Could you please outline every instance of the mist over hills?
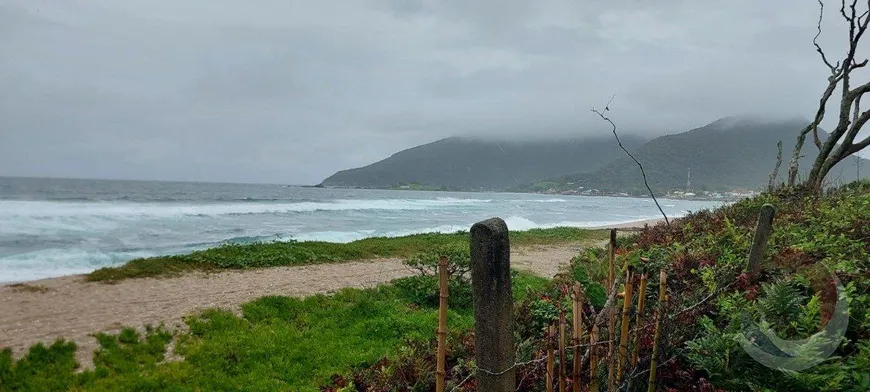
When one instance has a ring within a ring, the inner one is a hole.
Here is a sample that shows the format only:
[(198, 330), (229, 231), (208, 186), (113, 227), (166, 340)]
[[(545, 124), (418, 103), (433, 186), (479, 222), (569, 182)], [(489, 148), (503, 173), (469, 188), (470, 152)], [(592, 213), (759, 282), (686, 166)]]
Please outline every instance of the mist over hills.
[[(377, 188), (409, 187), (411, 183), (425, 189), (539, 191), (556, 190), (597, 189), (604, 192), (646, 193), (637, 164), (621, 152), (611, 134), (598, 137), (541, 141), (498, 141), (453, 137), (401, 151), (388, 158), (364, 167), (341, 171), (324, 180), (322, 186)], [(657, 137), (647, 142), (640, 137), (629, 135), (621, 136), (624, 145), (643, 163), (651, 187), (658, 193), (686, 189), (688, 175), (691, 171), (691, 190), (727, 191), (738, 188), (764, 189), (775, 163), (778, 140), (783, 142), (783, 165), (780, 170), (780, 181), (787, 175), (788, 163), (797, 133), (809, 122), (803, 119), (764, 119), (759, 117), (737, 116), (723, 118), (704, 126), (684, 132)], [(833, 183), (856, 179), (856, 158), (850, 157), (832, 170), (829, 180)], [(808, 171), (817, 152), (816, 147), (809, 140), (804, 148), (800, 166), (803, 175)], [(870, 173), (870, 165), (863, 171)], [(821, 138), (828, 135), (822, 131)]]
[[(787, 175), (789, 162), (797, 134), (809, 122), (803, 119), (767, 120), (755, 117), (727, 117), (704, 126), (682, 133), (668, 135), (655, 138), (634, 151), (633, 155), (643, 164), (651, 187), (658, 193), (664, 193), (675, 189), (685, 190), (690, 172), (691, 182), (689, 188), (696, 190), (727, 191), (737, 188), (762, 189), (767, 185), (769, 176), (775, 165), (778, 140), (783, 142), (783, 163), (778, 175), (781, 182)], [(592, 188), (608, 192), (645, 193), (641, 175), (636, 163), (623, 154), (620, 158), (593, 172), (579, 173), (546, 181), (520, 186), (517, 190), (538, 190), (551, 187), (558, 189)], [(850, 157), (833, 169), (829, 177), (831, 182), (855, 180), (856, 175), (856, 157)], [(816, 147), (808, 140), (802, 151), (804, 156), (799, 162), (801, 176), (807, 174), (817, 153)], [(820, 137), (824, 139), (828, 134), (821, 130)]]
[[(410, 184), (416, 184), (435, 189), (464, 190), (504, 190), (548, 178), (555, 178), (577, 173), (593, 171), (613, 161), (621, 152), (610, 136), (603, 135), (599, 137), (566, 138), (551, 140), (490, 140), (459, 137), (451, 137), (401, 151), (383, 160), (363, 167), (340, 171), (324, 180), (321, 185), (328, 186), (374, 188), (390, 188)], [(629, 148), (637, 148), (647, 140), (637, 136), (625, 136), (623, 142)]]

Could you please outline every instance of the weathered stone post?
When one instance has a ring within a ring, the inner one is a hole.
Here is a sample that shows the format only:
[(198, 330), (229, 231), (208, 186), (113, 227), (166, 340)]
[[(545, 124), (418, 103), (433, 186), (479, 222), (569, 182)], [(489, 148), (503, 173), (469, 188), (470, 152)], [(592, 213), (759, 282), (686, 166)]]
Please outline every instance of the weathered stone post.
[(477, 390), (491, 392), (515, 392), (514, 347), (510, 266), (510, 248), (507, 225), (501, 218), (492, 218), (473, 225), (470, 232), (471, 238), (470, 244), (474, 310), (475, 314), (475, 344), (477, 371)]
[(775, 212), (775, 208), (770, 204), (764, 204), (761, 208), (753, 241), (750, 251), (747, 267), (747, 272), (750, 276), (751, 281), (755, 281), (759, 275), (766, 245), (772, 233), (772, 224)]

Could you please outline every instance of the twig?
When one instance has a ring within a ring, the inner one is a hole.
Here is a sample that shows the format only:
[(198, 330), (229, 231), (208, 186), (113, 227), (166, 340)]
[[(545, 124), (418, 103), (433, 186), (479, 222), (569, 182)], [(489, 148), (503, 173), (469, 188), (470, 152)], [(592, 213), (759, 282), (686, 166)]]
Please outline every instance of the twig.
[(773, 192), (776, 188), (776, 182), (778, 175), (779, 170), (782, 163), (782, 141), (778, 141), (777, 146), (778, 152), (775, 166), (769, 177), (768, 190), (769, 192)]
[(475, 375), (475, 371), (471, 371), (468, 376), (464, 379), (458, 384), (452, 388), (450, 392), (454, 392), (458, 390), (461, 386), (465, 384), (471, 377)]
[[(657, 370), (667, 365), (675, 360), (685, 352), (687, 351), (686, 349), (682, 349), (677, 353), (672, 356), (667, 360), (656, 366)], [(638, 377), (648, 373), (652, 370), (650, 369), (646, 369), (644, 370), (636, 373), (632, 373), (631, 377)]]
[(823, 61), (831, 70), (835, 74), (840, 65), (839, 60), (836, 65), (832, 65), (828, 60), (823, 50), (817, 41), (822, 33), (821, 24), (823, 20), (824, 10), (824, 4), (822, 0), (818, 0), (819, 6), (820, 6), (819, 19), (817, 25), (817, 33), (813, 39), (813, 43), (816, 48), (817, 52), (821, 55)]
[(737, 281), (732, 281), (731, 283), (716, 290), (708, 295), (699, 302), (685, 308), (669, 316), (669, 319), (673, 320), (677, 317), (698, 307), (704, 304), (708, 301), (714, 297), (730, 288)]
[(654, 194), (648, 182), (646, 173), (640, 161), (637, 160), (622, 144), (617, 133), (617, 127), (614, 122), (605, 115), (605, 112), (610, 111), (609, 106), (615, 96), (614, 94), (602, 112), (593, 107), (591, 111), (595, 113), (610, 124), (612, 128), (612, 132), (619, 146), (638, 166), (641, 172), (645, 186), (658, 209), (663, 216), (668, 227), (670, 228), (670, 222)]
[(600, 325), (603, 321), (605, 313), (603, 309), (608, 309), (613, 306), (615, 300), (617, 287), (622, 283), (622, 277), (617, 277), (614, 281), (608, 297), (605, 303), (599, 311), (591, 325), (591, 326), (595, 326)]
[(524, 362), (515, 363), (503, 370), (499, 371), (493, 371), (486, 369), (478, 367), (477, 370), (492, 376), (496, 376), (504, 374), (520, 366), (524, 366), (545, 361), (547, 358), (543, 357), (541, 358)]

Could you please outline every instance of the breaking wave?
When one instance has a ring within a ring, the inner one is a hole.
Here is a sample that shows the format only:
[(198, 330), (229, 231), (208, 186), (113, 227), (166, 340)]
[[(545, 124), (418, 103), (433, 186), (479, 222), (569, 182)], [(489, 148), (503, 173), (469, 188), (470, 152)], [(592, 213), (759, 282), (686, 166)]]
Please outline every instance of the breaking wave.
[(492, 200), (472, 199), (436, 198), (438, 199), (414, 199), (336, 200), (328, 202), (260, 203), (234, 203), (190, 204), (142, 203), (106, 202), (88, 203), (32, 201), (0, 201), (0, 219), (13, 218), (100, 217), (117, 218), (167, 218), (189, 216), (199, 216), (210, 217), (231, 215), (277, 214), (328, 211), (378, 210), (423, 210), (488, 203)]

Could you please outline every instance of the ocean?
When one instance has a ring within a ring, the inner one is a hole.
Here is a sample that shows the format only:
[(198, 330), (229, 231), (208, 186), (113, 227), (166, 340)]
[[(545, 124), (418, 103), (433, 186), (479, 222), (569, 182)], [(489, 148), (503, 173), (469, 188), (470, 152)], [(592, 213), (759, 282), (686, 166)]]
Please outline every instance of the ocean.
[[(564, 226), (591, 227), (661, 217), (651, 200), (636, 198), (537, 195), (533, 194), (436, 192), (313, 188), (277, 185), (16, 178), (0, 178), (0, 282), (22, 281), (89, 272), (102, 267), (121, 264), (133, 258), (184, 253), (228, 243), (246, 243), (260, 241), (312, 240), (346, 242), (373, 236), (398, 236), (416, 233), (467, 231), (474, 222), (496, 216), (503, 218), (511, 230)], [(722, 202), (677, 200), (661, 200), (668, 216), (679, 216), (691, 211), (718, 206)]]

